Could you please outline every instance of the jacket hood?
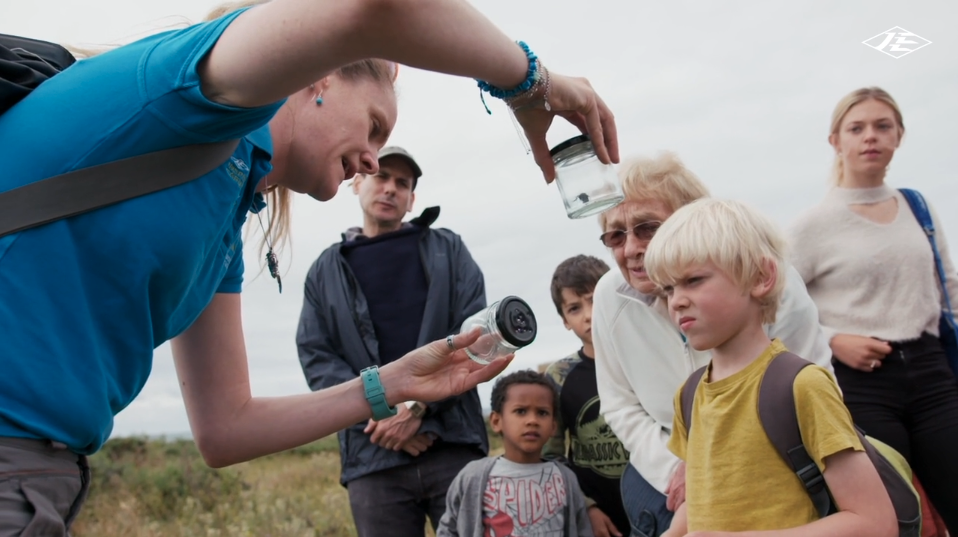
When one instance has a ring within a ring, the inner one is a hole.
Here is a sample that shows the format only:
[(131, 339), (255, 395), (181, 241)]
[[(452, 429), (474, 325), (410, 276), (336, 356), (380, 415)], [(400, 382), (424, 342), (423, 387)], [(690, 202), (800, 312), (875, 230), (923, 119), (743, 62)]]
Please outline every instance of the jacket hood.
[[(401, 230), (412, 226), (416, 226), (425, 228), (429, 227), (437, 220), (440, 213), (440, 206), (427, 207), (419, 216), (418, 216), (402, 224)], [(361, 227), (355, 226), (347, 229), (342, 235), (343, 242), (350, 242), (362, 238), (366, 238)]]

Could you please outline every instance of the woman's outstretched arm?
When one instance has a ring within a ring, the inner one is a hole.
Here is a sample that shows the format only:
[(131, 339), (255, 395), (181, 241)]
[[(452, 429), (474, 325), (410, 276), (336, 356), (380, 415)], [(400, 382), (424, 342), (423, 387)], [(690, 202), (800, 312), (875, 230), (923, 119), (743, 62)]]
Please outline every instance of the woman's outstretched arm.
[[(366, 422), (372, 415), (360, 378), (321, 391), (281, 397), (254, 398), (251, 393), (246, 351), (241, 322), (240, 294), (216, 294), (204, 312), (190, 328), (172, 341), (174, 360), (192, 431), (198, 447), (207, 463), (214, 467), (226, 466), (308, 443), (360, 422)], [(411, 352), (399, 360), (380, 368), (380, 377), (388, 402), (391, 406), (407, 400), (433, 401), (464, 392), (500, 373), (512, 359), (501, 358), (484, 367), (470, 360), (462, 350), (452, 352), (444, 341), (438, 341)], [(458, 336), (454, 340), (455, 348), (461, 349), (476, 341), (477, 333)]]

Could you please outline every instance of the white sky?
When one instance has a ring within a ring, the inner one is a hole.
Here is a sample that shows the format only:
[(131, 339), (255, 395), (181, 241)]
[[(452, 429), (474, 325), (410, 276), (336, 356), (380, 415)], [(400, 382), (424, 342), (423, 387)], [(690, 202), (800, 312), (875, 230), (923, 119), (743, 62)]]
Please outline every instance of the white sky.
[[(954, 127), (958, 122), (958, 43), (954, 26), (958, 9), (954, 2), (859, 0), (841, 2), (699, 1), (656, 2), (595, 0), (591, 2), (478, 0), (475, 5), (513, 38), (525, 40), (553, 71), (588, 77), (616, 114), (623, 157), (674, 150), (717, 196), (742, 199), (761, 208), (784, 228), (824, 195), (833, 152), (826, 142), (830, 113), (839, 98), (856, 88), (877, 84), (890, 92), (901, 105), (908, 133), (890, 168), (889, 183), (921, 189), (937, 208), (949, 236), (958, 233), (958, 216), (952, 208), (958, 197), (958, 154)], [(400, 117), (391, 142), (409, 148), (423, 168), (415, 214), (432, 204), (443, 206), (438, 225), (460, 233), (485, 274), (489, 303), (511, 293), (527, 299), (537, 313), (541, 329), (535, 343), (519, 353), (511, 369), (530, 367), (565, 356), (579, 347), (577, 338), (565, 330), (552, 305), (548, 288), (552, 271), (561, 260), (583, 252), (614, 262), (596, 238), (600, 231), (594, 219), (567, 220), (556, 187), (545, 185), (531, 158), (526, 156), (503, 106), (496, 104), (488, 117), (473, 81), (403, 68), (400, 72)], [(302, 300), (302, 283), (310, 263), (349, 226), (362, 224), (357, 199), (346, 188), (332, 201), (321, 204), (307, 198), (296, 199), (292, 249), (279, 258), (286, 271), (282, 296), (266, 273), (255, 279), (260, 261), (254, 247), (247, 248), (247, 276), (243, 307), (254, 395), (273, 396), (308, 391), (297, 357), (294, 337)], [(0, 0), (0, 32), (80, 44), (120, 41), (187, 19), (195, 21), (218, 2), (203, 0), (130, 1)], [(136, 401), (117, 417), (114, 435), (186, 433), (188, 427), (167, 344), (156, 351), (152, 377)], [(898, 25), (931, 41), (931, 45), (895, 60), (861, 42)], [(576, 133), (570, 126), (557, 123), (548, 139), (552, 145)], [(489, 385), (479, 388), (486, 405)]]

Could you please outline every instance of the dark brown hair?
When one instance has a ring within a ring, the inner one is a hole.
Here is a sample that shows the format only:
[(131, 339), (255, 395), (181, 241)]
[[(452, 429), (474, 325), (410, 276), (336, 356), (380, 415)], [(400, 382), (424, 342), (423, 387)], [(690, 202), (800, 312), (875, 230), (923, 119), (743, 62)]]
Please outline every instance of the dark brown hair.
[(570, 289), (580, 296), (593, 292), (596, 285), (601, 277), (610, 270), (608, 265), (596, 257), (584, 255), (578, 255), (561, 262), (554, 272), (551, 283), (551, 296), (557, 311), (564, 319), (562, 308), (563, 303), (562, 290), (566, 288)]
[(539, 385), (547, 387), (553, 393), (553, 416), (557, 413), (559, 408), (558, 395), (558, 391), (553, 382), (545, 374), (530, 370), (521, 370), (499, 378), (493, 387), (491, 395), (491, 410), (501, 415), (508, 393), (508, 388), (514, 385)]

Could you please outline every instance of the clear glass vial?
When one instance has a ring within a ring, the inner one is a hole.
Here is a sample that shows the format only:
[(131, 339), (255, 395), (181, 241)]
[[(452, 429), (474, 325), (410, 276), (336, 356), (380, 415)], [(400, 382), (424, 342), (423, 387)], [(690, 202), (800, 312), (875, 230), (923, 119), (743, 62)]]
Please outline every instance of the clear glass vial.
[(508, 296), (469, 317), (463, 323), (459, 333), (468, 333), (478, 326), (481, 330), (481, 335), (477, 341), (465, 349), (468, 356), (476, 362), (486, 365), (498, 357), (511, 354), (533, 342), (537, 333), (537, 326), (534, 313), (526, 302), (516, 296)]
[(619, 204), (624, 198), (619, 179), (612, 164), (603, 164), (596, 155), (593, 144), (587, 135), (580, 135), (565, 141), (549, 150), (556, 169), (556, 180), (568, 218), (582, 218), (598, 214)]

